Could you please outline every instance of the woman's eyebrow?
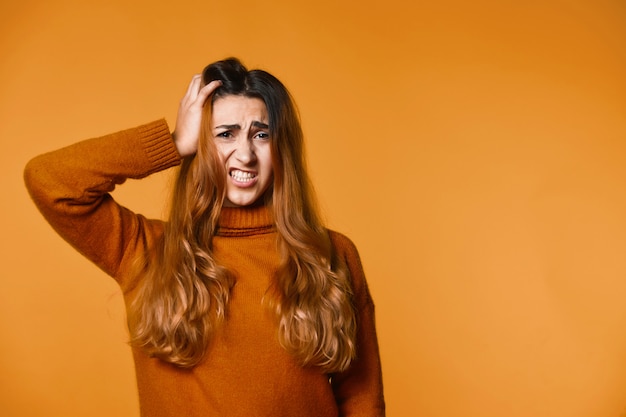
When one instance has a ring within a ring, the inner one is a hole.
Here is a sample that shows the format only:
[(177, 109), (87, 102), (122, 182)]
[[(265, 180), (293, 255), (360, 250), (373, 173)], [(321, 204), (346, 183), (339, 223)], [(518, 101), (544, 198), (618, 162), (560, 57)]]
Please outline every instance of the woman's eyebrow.
[[(214, 129), (223, 129), (236, 130), (241, 129), (241, 125), (237, 124), (222, 124), (224, 125), (215, 126)], [(262, 129), (269, 129), (269, 125), (266, 123), (258, 121), (253, 121), (251, 126), (257, 128)]]
[(241, 126), (238, 124), (233, 124), (227, 125), (229, 124), (225, 124), (223, 125), (215, 126), (214, 129), (227, 129), (232, 130), (237, 129), (241, 129)]

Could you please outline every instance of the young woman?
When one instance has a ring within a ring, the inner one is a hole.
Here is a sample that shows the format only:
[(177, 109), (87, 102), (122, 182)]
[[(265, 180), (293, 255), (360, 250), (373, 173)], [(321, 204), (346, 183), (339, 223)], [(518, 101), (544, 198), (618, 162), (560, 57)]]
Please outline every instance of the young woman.
[[(26, 167), (25, 180), (34, 202), (58, 233), (119, 283), (126, 303), (142, 416), (283, 416), (287, 417), (328, 416), (384, 416), (384, 405), (380, 362), (374, 322), (374, 307), (355, 246), (344, 235), (325, 229), (319, 217), (303, 159), (303, 137), (297, 113), (288, 91), (273, 75), (261, 70), (247, 70), (237, 59), (229, 59), (210, 64), (200, 76), (194, 76), (180, 105), (174, 133), (163, 120), (83, 142), (34, 158)], [(180, 164), (168, 221), (150, 220), (117, 204), (109, 193), (128, 178), (140, 178)]]

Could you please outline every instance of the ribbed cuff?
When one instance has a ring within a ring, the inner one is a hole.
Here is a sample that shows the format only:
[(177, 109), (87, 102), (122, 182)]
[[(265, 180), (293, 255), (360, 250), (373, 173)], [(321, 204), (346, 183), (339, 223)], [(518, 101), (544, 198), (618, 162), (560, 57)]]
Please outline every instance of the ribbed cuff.
[(152, 172), (160, 171), (180, 164), (181, 158), (174, 143), (166, 121), (162, 119), (138, 127), (138, 135), (141, 139), (143, 147), (153, 167)]

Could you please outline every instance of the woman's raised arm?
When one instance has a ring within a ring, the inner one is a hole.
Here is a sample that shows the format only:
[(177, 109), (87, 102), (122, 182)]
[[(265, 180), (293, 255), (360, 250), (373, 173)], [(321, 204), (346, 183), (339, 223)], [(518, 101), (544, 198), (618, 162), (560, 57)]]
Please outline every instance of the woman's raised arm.
[(117, 204), (110, 195), (116, 185), (123, 183), (128, 178), (138, 179), (179, 164), (180, 156), (172, 140), (168, 126), (164, 120), (154, 122), (101, 137), (87, 140), (36, 157), (27, 164), (24, 174), (25, 183), (33, 200), (45, 218), (60, 235), (80, 252), (109, 274), (117, 278), (121, 264), (126, 261), (125, 253), (136, 253), (137, 248), (131, 245), (147, 245), (152, 238), (146, 219)]

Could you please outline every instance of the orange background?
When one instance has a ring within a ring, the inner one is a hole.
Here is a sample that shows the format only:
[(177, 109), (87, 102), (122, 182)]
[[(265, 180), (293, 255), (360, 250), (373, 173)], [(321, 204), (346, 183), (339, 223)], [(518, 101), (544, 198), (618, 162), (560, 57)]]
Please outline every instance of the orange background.
[[(173, 125), (178, 103), (192, 74), (211, 61), (233, 55), (275, 74), (292, 90), (302, 114), (312, 174), (330, 225), (349, 235), (359, 247), (376, 303), (389, 415), (443, 417), (626, 417), (626, 6), (622, 0), (470, 1), (292, 1), (155, 1), (3, 0), (0, 6), (0, 177), (3, 185), (0, 298), (0, 416), (138, 416), (137, 401), (121, 298), (114, 283), (57, 237), (30, 203), (20, 177), (24, 165), (31, 156), (83, 139), (164, 117)], [(146, 215), (161, 216), (169, 185), (169, 172), (120, 187), (117, 199)]]

